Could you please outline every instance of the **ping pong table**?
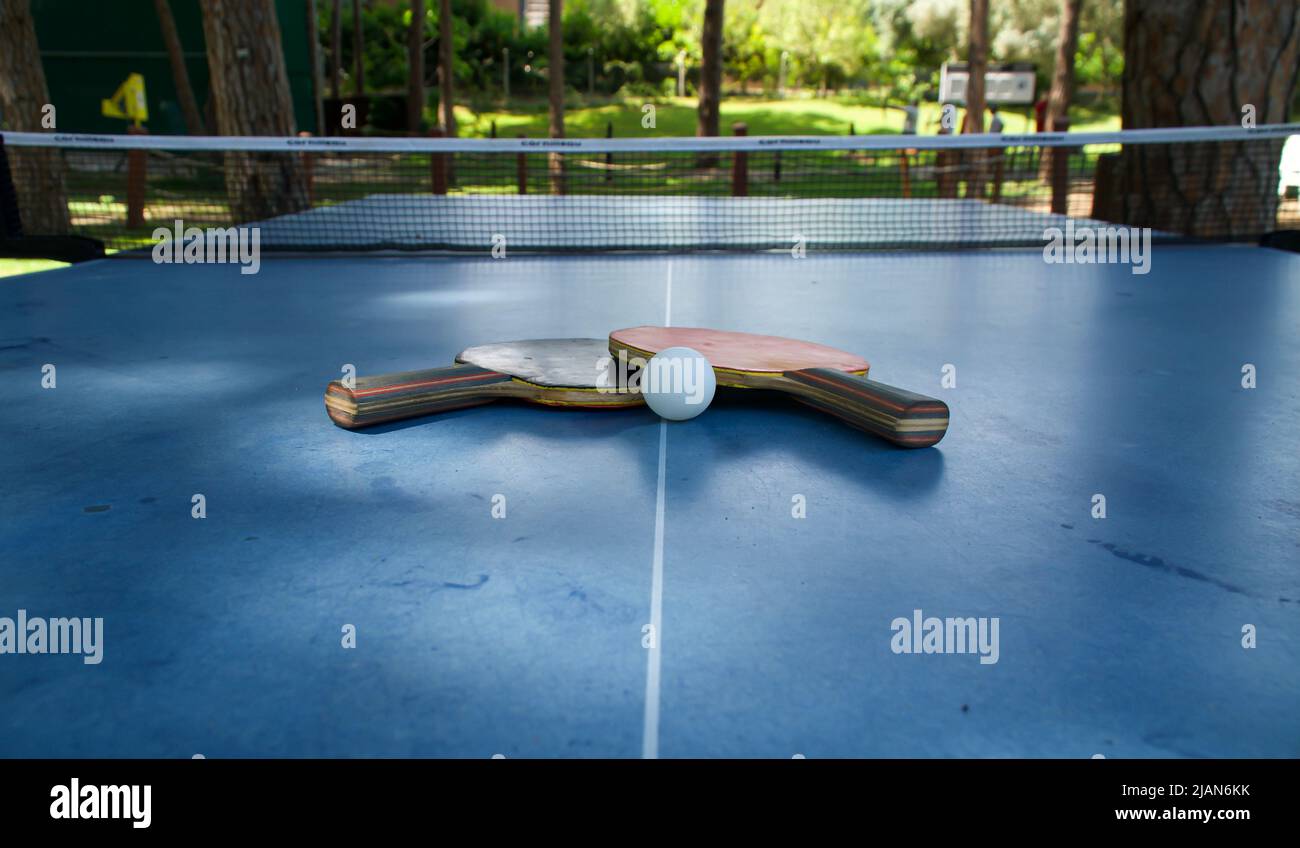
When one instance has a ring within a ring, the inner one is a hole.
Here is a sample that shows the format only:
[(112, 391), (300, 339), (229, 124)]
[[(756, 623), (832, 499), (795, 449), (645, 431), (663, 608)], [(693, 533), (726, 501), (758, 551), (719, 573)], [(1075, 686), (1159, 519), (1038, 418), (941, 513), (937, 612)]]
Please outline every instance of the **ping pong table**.
[[(265, 257), (256, 276), (229, 265), (176, 266), (116, 258), (0, 281), (0, 371), (4, 376), (0, 615), (103, 617), (102, 657), (0, 655), (0, 754), (5, 756), (888, 757), (1300, 757), (1300, 343), (1300, 255), (1246, 246), (1158, 246), (1145, 277), (1124, 265), (1045, 265), (1039, 250), (734, 255)], [(934, 449), (903, 451), (795, 405), (728, 395), (694, 421), (665, 425), (647, 410), (559, 411), (499, 404), (349, 433), (328, 421), (321, 392), (347, 363), (367, 374), (443, 365), (466, 345), (513, 338), (599, 336), (616, 327), (667, 322), (806, 338), (866, 355), (875, 378), (942, 397), (953, 410), (949, 435)], [(896, 653), (894, 622), (915, 616), (998, 620), (997, 653)], [(54, 365), (57, 385), (43, 388), (43, 366)]]

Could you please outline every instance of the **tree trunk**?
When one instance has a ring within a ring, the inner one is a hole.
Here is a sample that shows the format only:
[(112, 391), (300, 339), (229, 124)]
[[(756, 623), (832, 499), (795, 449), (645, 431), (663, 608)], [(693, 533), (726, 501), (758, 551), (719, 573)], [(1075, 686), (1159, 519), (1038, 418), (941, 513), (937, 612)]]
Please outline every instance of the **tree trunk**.
[(323, 75), (324, 67), (321, 55), (321, 44), (318, 23), (316, 0), (306, 0), (305, 11), (308, 35), (309, 60), (311, 67), (311, 76), (316, 135), (324, 135), (325, 131), (323, 104)]
[[(51, 103), (40, 57), (35, 28), (28, 0), (0, 0), (0, 111), (3, 115), (5, 128), (15, 131), (42, 131), (43, 107)], [(62, 235), (69, 231), (69, 219), (65, 181), (65, 165), (60, 152), (48, 149), (10, 147), (8, 152), (25, 235)]]
[(1079, 27), (1082, 0), (1061, 0), (1061, 17), (1053, 77), (1049, 95), (1046, 120), (1047, 131), (1054, 131), (1057, 127), (1057, 118), (1066, 117), (1074, 94), (1074, 66), (1078, 43)]
[[(548, 70), (550, 134), (551, 138), (565, 138), (564, 106), (564, 61), (562, 16), (563, 0), (550, 0), (548, 26)], [(563, 161), (561, 153), (550, 153), (548, 167), (552, 194), (565, 194)]]
[[(1049, 132), (1059, 132), (1068, 128), (1068, 109), (1074, 95), (1074, 64), (1077, 51), (1079, 22), (1082, 0), (1061, 0), (1061, 18), (1058, 34), (1058, 41), (1053, 74), (1045, 117), (1045, 129)], [(1068, 157), (1068, 148), (1042, 148), (1039, 170), (1040, 180), (1048, 181), (1052, 173), (1054, 158), (1058, 151)]]
[(422, 113), (424, 102), (424, 68), (423, 53), (424, 7), (423, 0), (411, 0), (411, 22), (408, 32), (408, 130), (413, 134), (418, 133), (421, 127)]
[[(274, 0), (201, 0), (205, 38), (218, 126), (223, 134), (289, 136), (295, 133), (293, 109)], [(301, 210), (308, 206), (307, 187), (299, 156), (280, 153), (226, 152), (225, 157), (225, 178), (227, 195), (236, 223), (247, 223)]]
[(341, 55), (342, 43), (342, 0), (333, 0), (332, 7), (331, 31), (330, 72), (331, 98), (337, 101), (341, 98), (341, 73), (342, 59)]
[[(1174, 0), (1127, 0), (1125, 11), (1125, 63), (1122, 87), (1122, 120), (1125, 129), (1207, 125), (1242, 125), (1244, 107), (1253, 106), (1256, 124), (1285, 123), (1300, 71), (1300, 4), (1257, 0), (1201, 0), (1195, 4)], [(1206, 237), (1250, 237), (1276, 228), (1278, 168), (1283, 140), (1252, 139), (1248, 142), (1125, 146), (1113, 174), (1116, 196), (1112, 211), (1126, 224)]]
[(969, 77), (966, 92), (967, 113), (964, 131), (970, 133), (983, 133), (985, 102), (985, 76), (987, 72), (988, 44), (988, 0), (971, 0), (968, 57), (968, 65)]
[(164, 43), (168, 53), (174, 84), (188, 133), (192, 135), (203, 135), (206, 131), (187, 71), (183, 49), (168, 0), (153, 0)]
[[(961, 130), (966, 133), (982, 133), (984, 129), (985, 92), (988, 52), (988, 0), (971, 0), (968, 54), (968, 80), (966, 92), (967, 110)], [(988, 178), (987, 151), (979, 149), (955, 152), (960, 171), (964, 171), (966, 180), (966, 198), (984, 199)]]
[(365, 86), (364, 81), (364, 59), (363, 26), (362, 4), (361, 0), (353, 0), (353, 19), (354, 29), (353, 36), (354, 68), (354, 94), (359, 98), (364, 95)]
[(454, 28), (450, 0), (440, 0), (439, 25), (439, 78), (440, 86), (439, 109), (439, 122), (443, 128), (447, 137), (455, 137), (457, 133), (454, 105)]
[(697, 136), (719, 136), (721, 86), (722, 78), (722, 38), (724, 14), (724, 0), (706, 0), (702, 33), (702, 57), (701, 78), (698, 101)]

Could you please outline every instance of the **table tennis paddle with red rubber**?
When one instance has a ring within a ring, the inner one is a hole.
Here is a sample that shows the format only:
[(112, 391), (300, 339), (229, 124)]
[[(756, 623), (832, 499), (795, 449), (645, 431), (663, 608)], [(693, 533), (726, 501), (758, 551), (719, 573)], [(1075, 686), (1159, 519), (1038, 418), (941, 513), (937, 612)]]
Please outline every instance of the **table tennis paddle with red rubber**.
[(456, 357), (457, 364), (446, 367), (356, 378), (352, 388), (337, 380), (329, 383), (324, 399), (328, 415), (337, 425), (351, 429), (489, 403), (501, 399), (515, 399), (548, 406), (605, 409), (642, 405), (641, 395), (619, 388), (605, 339), (544, 339), (482, 345), (468, 348)]
[(815, 343), (779, 337), (699, 328), (643, 326), (613, 331), (609, 337), (609, 352), (614, 356), (640, 357), (648, 361), (654, 354), (671, 347), (689, 347), (699, 352), (712, 363), (719, 386), (773, 390), (790, 394), (803, 403), (833, 415), (854, 426), (905, 447), (926, 447), (938, 443), (947, 431), (949, 410), (945, 402), (867, 379), (870, 364), (861, 357)]

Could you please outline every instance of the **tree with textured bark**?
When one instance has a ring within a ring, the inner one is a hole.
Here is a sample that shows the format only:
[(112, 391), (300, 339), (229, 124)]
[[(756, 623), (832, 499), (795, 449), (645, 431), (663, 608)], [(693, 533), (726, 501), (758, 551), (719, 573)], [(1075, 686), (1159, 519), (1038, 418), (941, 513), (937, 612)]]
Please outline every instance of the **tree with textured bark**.
[[(548, 45), (549, 127), (551, 138), (565, 138), (564, 94), (564, 55), (563, 51), (562, 0), (550, 0), (548, 12)], [(547, 160), (552, 193), (561, 195), (565, 192), (562, 154), (552, 152)]]
[[(985, 87), (988, 59), (988, 0), (970, 0), (970, 17), (968, 51), (968, 80), (966, 90), (966, 103), (967, 109), (962, 130), (966, 133), (980, 133), (984, 132)], [(972, 149), (955, 155), (965, 162), (964, 169), (967, 173), (966, 184), (966, 197), (984, 199), (988, 179), (987, 150)]]
[(408, 129), (412, 134), (418, 133), (421, 127), (422, 113), (424, 102), (424, 63), (423, 59), (424, 33), (424, 0), (411, 0), (411, 20), (408, 32), (408, 111), (407, 115)]
[(331, 97), (336, 101), (341, 98), (342, 38), (342, 0), (333, 0), (331, 19), (330, 79)]
[(311, 84), (315, 124), (314, 129), (319, 136), (325, 133), (325, 117), (323, 103), (323, 63), (316, 6), (314, 0), (310, 0), (302, 7), (306, 22)]
[(968, 80), (966, 90), (966, 99), (967, 111), (964, 131), (970, 133), (982, 133), (984, 128), (985, 92), (985, 80), (988, 64), (988, 0), (970, 0), (970, 18), (968, 56)]
[(440, 0), (439, 13), (439, 82), (440, 86), (439, 107), (439, 123), (447, 137), (455, 137), (457, 133), (454, 105), (454, 21), (452, 16), (450, 0)]
[(192, 135), (204, 135), (206, 130), (189, 77), (181, 41), (168, 0), (154, 0), (155, 9), (164, 43), (168, 54), (174, 84), (188, 133)]
[[(438, 122), (443, 135), (447, 137), (455, 137), (457, 133), (454, 93), (454, 21), (451, 11), (451, 0), (440, 0), (439, 8), (438, 71), (440, 89), (439, 93)], [(445, 178), (449, 184), (454, 184), (456, 178), (454, 155), (448, 154), (443, 158)]]
[(706, 0), (704, 12), (701, 42), (702, 52), (701, 79), (698, 100), (697, 136), (718, 136), (719, 132), (722, 73), (722, 39), (724, 16), (724, 0)]
[[(274, 0), (200, 0), (213, 97), (219, 130), (226, 135), (290, 136), (295, 134), (293, 108)], [(298, 156), (276, 153), (252, 153), (232, 151), (225, 154), (225, 178), (227, 195), (235, 221), (242, 224), (304, 209), (308, 204), (306, 180)]]
[(1075, 78), (1075, 60), (1078, 47), (1079, 26), (1082, 4), (1082, 0), (1061, 0), (1061, 16), (1052, 82), (1048, 99), (1046, 119), (1046, 129), (1051, 132), (1062, 128), (1061, 119), (1067, 117), (1069, 106), (1073, 98)]
[[(1127, 0), (1124, 25), (1125, 61), (1122, 88), (1122, 120), (1124, 129), (1210, 125), (1242, 126), (1244, 116), (1251, 113), (1257, 125), (1286, 122), (1300, 72), (1300, 4), (1255, 0)], [(1110, 178), (1117, 206), (1107, 211), (1126, 224), (1195, 235), (1244, 237), (1276, 229), (1278, 169), (1283, 139), (1227, 144), (1125, 145)]]
[[(28, 0), (0, 0), (0, 116), (4, 119), (3, 128), (14, 131), (40, 131), (51, 128), (42, 126), (44, 108), (50, 101), (38, 47), (36, 31)], [(69, 225), (64, 165), (60, 152), (44, 149), (9, 148), (8, 154), (22, 217), (21, 223), (26, 235), (61, 235), (68, 233)]]
[(362, 5), (362, 0), (353, 0), (353, 35), (354, 81), (354, 94), (359, 100), (364, 94), (365, 85), (364, 64), (364, 39)]
[[(1082, 0), (1061, 0), (1061, 16), (1053, 75), (1045, 114), (1045, 129), (1049, 132), (1060, 132), (1068, 129), (1068, 110), (1074, 94), (1074, 74)], [(1054, 158), (1060, 148), (1043, 148), (1040, 166), (1040, 179), (1048, 180), (1052, 171)], [(1062, 154), (1068, 156), (1068, 151)]]

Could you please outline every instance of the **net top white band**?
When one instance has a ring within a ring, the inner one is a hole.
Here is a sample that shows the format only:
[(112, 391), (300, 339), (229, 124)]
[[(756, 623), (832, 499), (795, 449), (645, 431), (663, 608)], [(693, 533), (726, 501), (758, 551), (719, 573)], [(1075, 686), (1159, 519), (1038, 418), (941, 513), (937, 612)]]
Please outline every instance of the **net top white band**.
[(1239, 126), (1163, 128), (1101, 132), (1007, 134), (821, 136), (750, 136), (690, 137), (469, 139), (465, 138), (208, 136), (189, 136), (11, 132), (0, 133), (3, 144), (16, 147), (58, 147), (88, 149), (279, 152), (355, 153), (530, 153), (709, 152), (819, 149), (829, 150), (968, 149), (1030, 146), (1069, 147), (1103, 144), (1148, 144), (1243, 141), (1300, 135), (1300, 123), (1243, 128)]

